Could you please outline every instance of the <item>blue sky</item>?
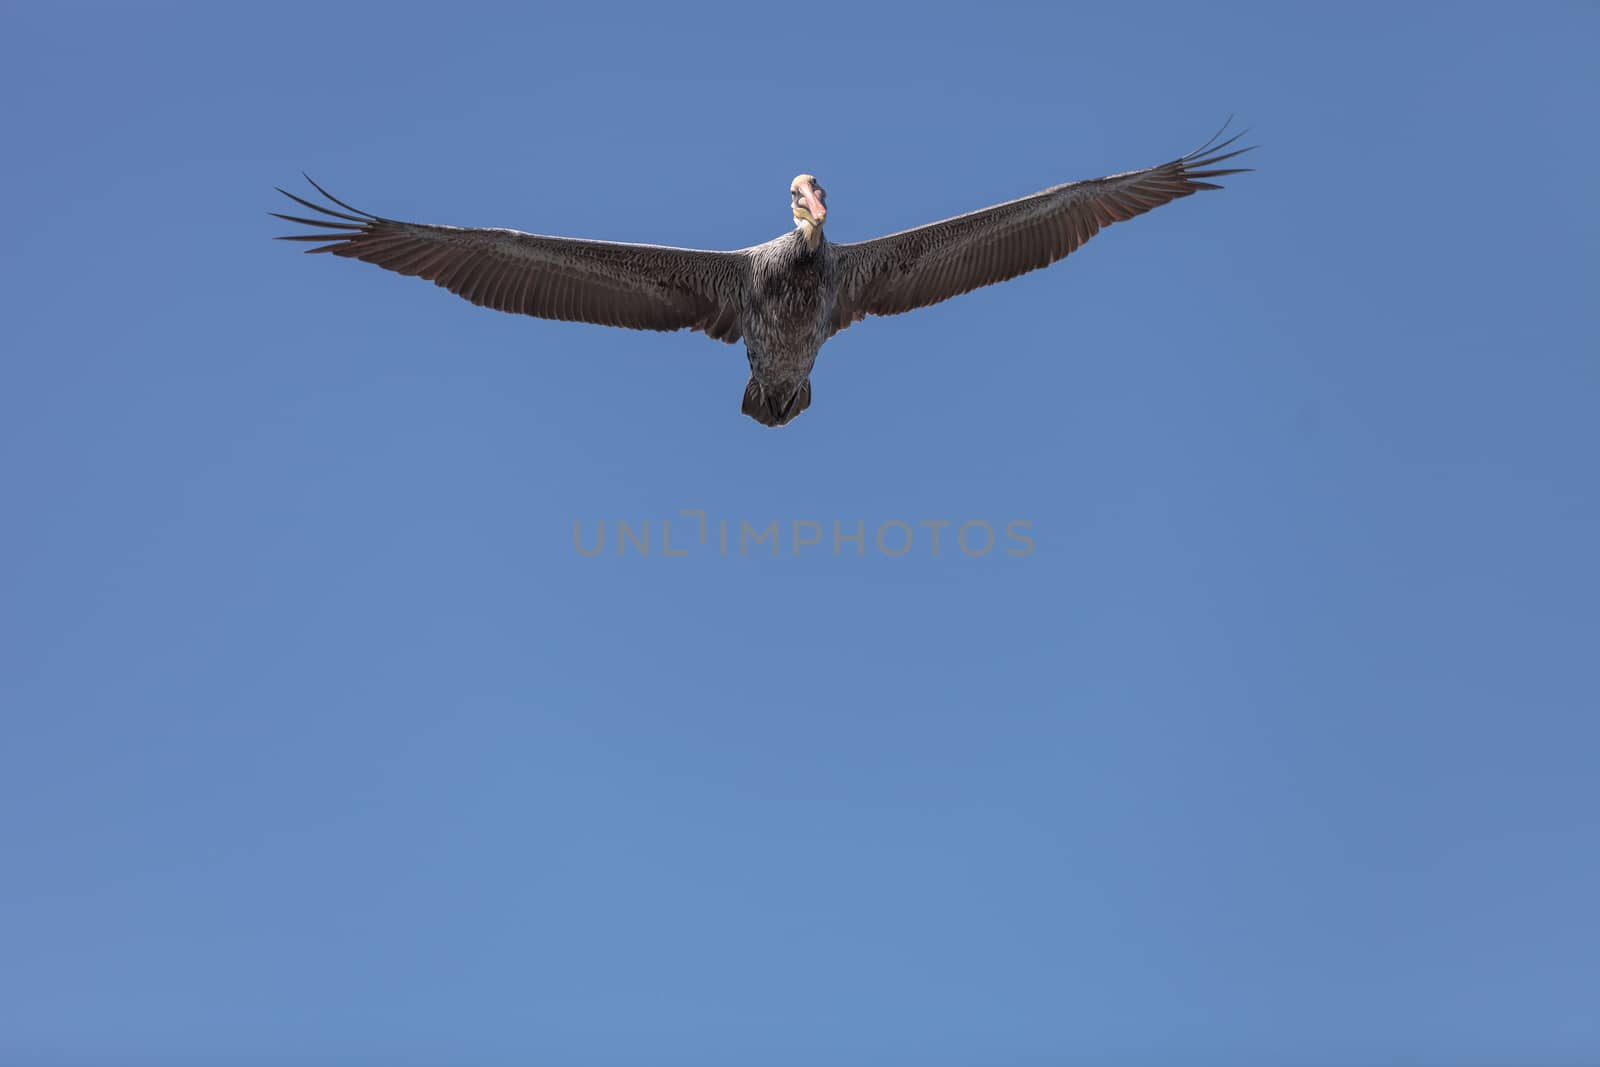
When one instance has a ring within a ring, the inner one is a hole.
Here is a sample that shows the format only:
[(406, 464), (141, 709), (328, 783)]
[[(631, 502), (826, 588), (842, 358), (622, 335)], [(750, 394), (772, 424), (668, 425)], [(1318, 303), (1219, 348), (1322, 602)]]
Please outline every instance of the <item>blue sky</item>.
[[(764, 1064), (1576, 1064), (1600, 1061), (1599, 926), (1597, 370), (1594, 4), (1393, 9), (644, 7), (202, 6), (8, 5), (0, 48), (6, 146), (0, 560), (0, 1062), (20, 1064)], [(1256, 172), (1108, 231), (1057, 267), (914, 314), (856, 325), (822, 350), (811, 411), (777, 433), (740, 416), (744, 355), (694, 334), (633, 333), (490, 314), (417, 281), (275, 243), (277, 194), (304, 169), (354, 204), (398, 218), (705, 247), (744, 247), (787, 228), (787, 181), (810, 170), (828, 186), (832, 238), (856, 241), (1074, 179), (1158, 164), (1200, 143), (1231, 113), (1254, 131)], [(733, 524), (1031, 523), (1029, 555), (907, 552), (661, 555), (660, 523), (688, 542), (687, 508)], [(653, 554), (579, 556), (571, 530), (626, 521), (655, 530)]]

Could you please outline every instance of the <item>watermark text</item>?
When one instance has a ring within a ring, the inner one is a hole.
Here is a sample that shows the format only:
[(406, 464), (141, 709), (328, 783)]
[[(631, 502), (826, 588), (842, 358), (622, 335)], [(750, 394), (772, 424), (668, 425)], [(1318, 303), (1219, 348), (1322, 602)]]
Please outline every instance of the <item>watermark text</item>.
[(592, 558), (604, 555), (679, 558), (694, 554), (727, 557), (827, 555), (865, 557), (870, 553), (892, 558), (919, 556), (924, 558), (1005, 556), (1019, 558), (1033, 553), (1032, 523), (1023, 519), (996, 523), (981, 519), (886, 520), (870, 527), (866, 519), (821, 521), (813, 519), (771, 520), (758, 524), (745, 519), (712, 518), (705, 510), (683, 509), (672, 519), (572, 521), (572, 545), (578, 555)]

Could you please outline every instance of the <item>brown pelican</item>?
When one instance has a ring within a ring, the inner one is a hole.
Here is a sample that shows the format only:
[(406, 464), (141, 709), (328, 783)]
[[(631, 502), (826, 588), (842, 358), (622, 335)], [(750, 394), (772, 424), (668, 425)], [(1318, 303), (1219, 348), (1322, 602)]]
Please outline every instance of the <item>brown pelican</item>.
[(727, 343), (744, 340), (751, 372), (741, 410), (766, 426), (784, 426), (811, 403), (810, 373), (820, 346), (835, 333), (868, 316), (906, 312), (1052, 264), (1071, 253), (1104, 227), (1197, 191), (1221, 188), (1207, 180), (1248, 170), (1216, 166), (1250, 149), (1230, 149), (1242, 133), (1218, 144), (1220, 132), (1200, 148), (1171, 162), (1136, 171), (1055, 186), (1015, 200), (866, 242), (834, 245), (824, 237), (828, 196), (816, 177), (801, 173), (789, 185), (794, 230), (763, 244), (734, 251), (711, 251), (544, 236), (507, 229), (467, 228), (403, 222), (356, 210), (306, 178), (338, 210), (277, 190), (325, 218), (272, 215), (321, 230), (280, 239), (321, 243), (307, 252), (329, 252), (429, 280), (481, 306), (544, 318), (653, 330), (695, 329)]

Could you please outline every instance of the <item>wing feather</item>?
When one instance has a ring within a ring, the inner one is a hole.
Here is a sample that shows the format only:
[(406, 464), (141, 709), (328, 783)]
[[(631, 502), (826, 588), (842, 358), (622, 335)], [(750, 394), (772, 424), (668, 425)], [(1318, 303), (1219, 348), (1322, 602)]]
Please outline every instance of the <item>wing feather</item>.
[(278, 192), (322, 217), (269, 213), (290, 223), (317, 228), (317, 232), (286, 235), (281, 240), (321, 243), (305, 251), (358, 259), (401, 274), (424, 278), (480, 306), (537, 317), (650, 330), (696, 329), (730, 344), (740, 339), (739, 310), (749, 267), (744, 254), (543, 236), (508, 229), (466, 228), (405, 222), (363, 212), (331, 195), (308, 176), (307, 180), (335, 209), (279, 188)]
[(1134, 217), (1176, 199), (1221, 186), (1205, 180), (1244, 172), (1250, 168), (1218, 168), (1251, 148), (1230, 149), (1243, 133), (1219, 142), (1220, 132), (1200, 148), (1171, 162), (1143, 170), (1056, 186), (1012, 201), (870, 241), (835, 246), (840, 257), (842, 284), (833, 325), (836, 332), (869, 315), (893, 315), (919, 308), (1053, 264), (1080, 247), (1107, 225)]

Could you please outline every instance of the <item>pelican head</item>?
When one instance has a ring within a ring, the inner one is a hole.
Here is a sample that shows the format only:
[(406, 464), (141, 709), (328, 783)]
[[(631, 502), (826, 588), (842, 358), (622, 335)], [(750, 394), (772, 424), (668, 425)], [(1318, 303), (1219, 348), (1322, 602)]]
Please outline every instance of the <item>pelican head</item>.
[(794, 178), (791, 185), (792, 212), (797, 228), (801, 230), (808, 244), (813, 247), (818, 243), (827, 213), (825, 192), (812, 174), (801, 174)]

